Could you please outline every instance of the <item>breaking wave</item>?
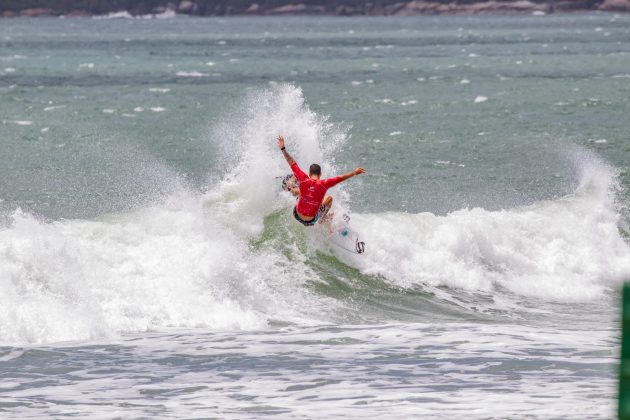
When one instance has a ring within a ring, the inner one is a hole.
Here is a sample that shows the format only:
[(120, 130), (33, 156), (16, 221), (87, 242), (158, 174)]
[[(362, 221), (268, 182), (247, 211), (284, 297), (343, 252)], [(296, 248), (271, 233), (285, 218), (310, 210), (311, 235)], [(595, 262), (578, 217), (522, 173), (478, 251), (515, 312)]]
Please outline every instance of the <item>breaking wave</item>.
[[(301, 90), (290, 85), (277, 85), (250, 93), (236, 111), (210, 134), (222, 172), (211, 180), (205, 193), (183, 187), (151, 206), (89, 220), (44, 221), (19, 209), (10, 214), (0, 232), (0, 343), (33, 343), (93, 339), (125, 332), (152, 330), (171, 326), (222, 329), (257, 329), (275, 322), (314, 324), (353, 320), (363, 321), (357, 305), (320, 290), (319, 285), (330, 284), (330, 277), (353, 287), (352, 275), (364, 286), (413, 291), (423, 287), (454, 295), (462, 291), (534, 297), (550, 301), (593, 301), (601, 298), (630, 273), (630, 249), (619, 231), (617, 174), (614, 168), (585, 151), (574, 156), (581, 173), (578, 188), (568, 196), (517, 208), (489, 212), (480, 208), (458, 210), (446, 215), (397, 213), (353, 214), (353, 223), (368, 244), (368, 253), (358, 256), (328, 248), (325, 243), (289, 220), (288, 197), (278, 193), (276, 177), (288, 172), (273, 140), (280, 132), (285, 135), (298, 162), (322, 161), (325, 173), (335, 172), (334, 152), (347, 139), (344, 130), (308, 109)], [(342, 187), (333, 192), (342, 208), (347, 201)]]

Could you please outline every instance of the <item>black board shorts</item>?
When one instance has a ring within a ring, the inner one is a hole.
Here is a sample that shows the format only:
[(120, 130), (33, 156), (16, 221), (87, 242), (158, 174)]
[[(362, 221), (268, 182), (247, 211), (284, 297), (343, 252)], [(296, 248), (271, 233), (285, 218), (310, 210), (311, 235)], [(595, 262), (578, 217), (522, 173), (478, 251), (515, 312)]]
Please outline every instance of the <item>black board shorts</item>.
[(293, 212), (294, 218), (303, 225), (306, 226), (313, 226), (316, 224), (319, 219), (321, 215), (321, 210), (317, 212), (317, 213), (314, 219), (309, 221), (305, 221), (299, 217), (295, 206), (294, 205)]

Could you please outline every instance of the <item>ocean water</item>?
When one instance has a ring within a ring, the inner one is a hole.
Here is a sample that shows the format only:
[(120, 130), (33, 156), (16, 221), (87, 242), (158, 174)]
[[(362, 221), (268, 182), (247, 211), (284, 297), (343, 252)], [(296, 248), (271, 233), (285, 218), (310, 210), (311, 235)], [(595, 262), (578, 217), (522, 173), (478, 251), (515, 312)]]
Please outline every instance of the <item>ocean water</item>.
[[(628, 213), (630, 174), (630, 15), (572, 14), (552, 16), (508, 17), (330, 18), (8, 19), (0, 21), (0, 413), (1, 418), (497, 418), (612, 418), (615, 411), (617, 358), (619, 353), (618, 286), (630, 276)], [(284, 134), (288, 149), (302, 166), (320, 161), (326, 176), (364, 166), (368, 172), (333, 189), (336, 218), (345, 211), (367, 245), (363, 256), (332, 247), (322, 229), (305, 229), (290, 218), (291, 198), (278, 190), (278, 178), (289, 171), (273, 139)]]

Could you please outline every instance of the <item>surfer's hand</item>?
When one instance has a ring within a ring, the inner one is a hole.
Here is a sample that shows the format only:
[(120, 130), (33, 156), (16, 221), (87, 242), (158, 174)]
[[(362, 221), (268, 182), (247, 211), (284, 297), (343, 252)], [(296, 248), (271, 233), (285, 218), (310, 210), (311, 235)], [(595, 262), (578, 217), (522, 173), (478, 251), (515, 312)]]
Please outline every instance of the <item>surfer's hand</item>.
[(364, 168), (360, 167), (357, 168), (353, 171), (355, 176), (356, 175), (362, 174), (366, 172)]
[(278, 145), (281, 150), (284, 146), (285, 148), (285, 141), (283, 136), (281, 135), (279, 135), (277, 139)]

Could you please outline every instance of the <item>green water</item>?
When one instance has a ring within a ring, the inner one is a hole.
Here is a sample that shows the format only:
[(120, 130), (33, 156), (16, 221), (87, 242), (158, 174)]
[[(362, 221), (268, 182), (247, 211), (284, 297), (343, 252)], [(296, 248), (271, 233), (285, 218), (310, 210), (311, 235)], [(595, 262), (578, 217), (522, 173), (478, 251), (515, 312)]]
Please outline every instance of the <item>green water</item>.
[[(232, 113), (246, 91), (275, 82), (290, 82), (303, 89), (307, 104), (336, 124), (348, 126), (352, 141), (336, 153), (338, 164), (346, 168), (360, 163), (371, 168), (366, 182), (349, 185), (353, 200), (368, 211), (393, 210), (446, 212), (464, 207), (502, 208), (564, 194), (573, 187), (572, 163), (567, 161), (569, 145), (582, 145), (596, 151), (625, 172), (629, 149), (628, 136), (630, 33), (627, 15), (600, 14), (512, 18), (480, 17), (430, 17), (390, 19), (294, 18), (177, 19), (154, 20), (26, 19), (3, 21), (0, 30), (2, 139), (1, 175), (5, 180), (0, 193), (8, 210), (19, 204), (49, 217), (80, 217), (114, 211), (152, 196), (161, 170), (138, 169), (148, 161), (157, 161), (201, 187), (217, 164), (213, 159), (212, 126)], [(202, 77), (179, 77), (178, 72), (200, 72)], [(15, 125), (14, 120), (33, 121), (31, 126)], [(164, 112), (151, 112), (150, 107), (164, 107)], [(488, 97), (486, 102), (474, 103), (478, 96)], [(106, 177), (126, 188), (113, 187)]]

